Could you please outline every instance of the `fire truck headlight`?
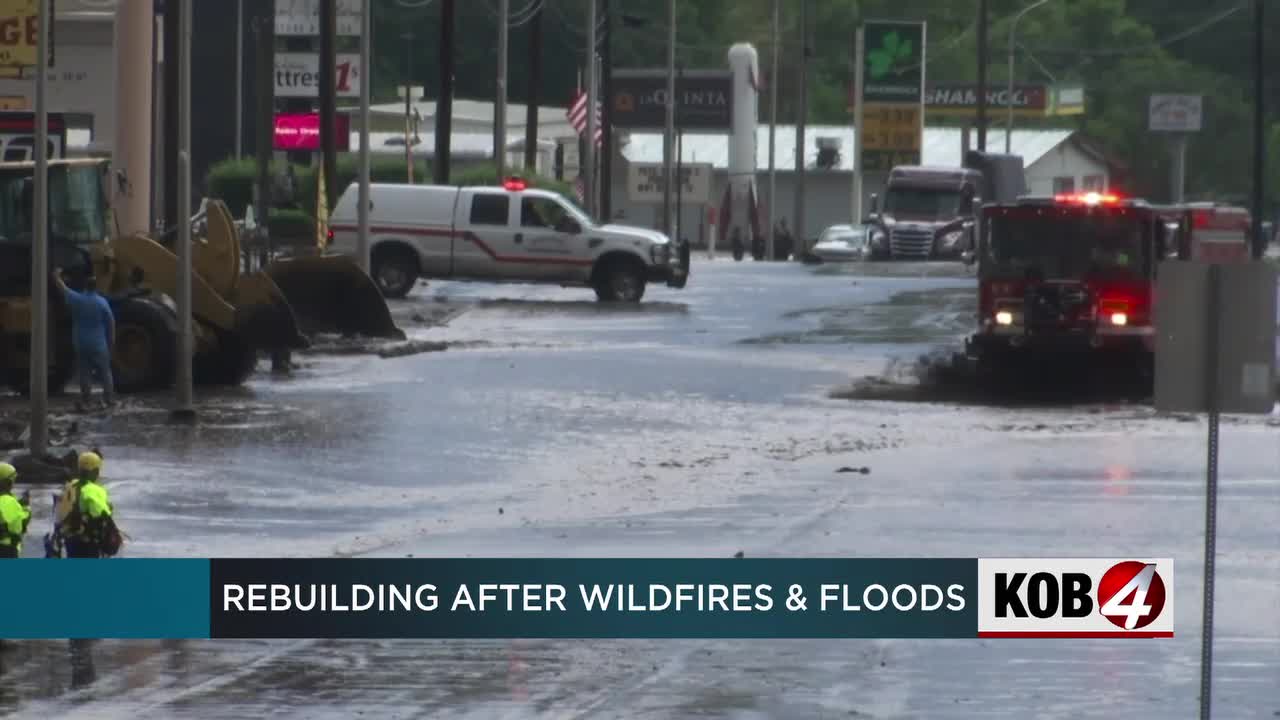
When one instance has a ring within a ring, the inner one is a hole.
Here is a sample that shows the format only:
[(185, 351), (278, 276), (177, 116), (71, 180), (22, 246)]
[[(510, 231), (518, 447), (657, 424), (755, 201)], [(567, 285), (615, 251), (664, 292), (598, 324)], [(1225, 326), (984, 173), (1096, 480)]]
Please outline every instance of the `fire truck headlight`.
[(1110, 315), (1110, 321), (1113, 326), (1126, 326), (1128, 322), (1128, 317), (1126, 313), (1120, 312), (1115, 312)]
[(1003, 326), (1009, 326), (1013, 324), (1013, 314), (1008, 311), (1000, 311), (995, 314), (995, 319), (997, 324)]

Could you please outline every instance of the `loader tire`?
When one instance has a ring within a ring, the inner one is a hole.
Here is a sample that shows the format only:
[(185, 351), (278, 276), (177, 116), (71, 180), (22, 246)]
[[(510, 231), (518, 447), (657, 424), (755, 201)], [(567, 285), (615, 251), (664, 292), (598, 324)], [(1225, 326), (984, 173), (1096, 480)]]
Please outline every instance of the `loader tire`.
[(168, 388), (173, 384), (176, 370), (176, 344), (177, 336), (176, 319), (166, 307), (145, 298), (128, 298), (114, 303), (112, 309), (115, 316), (116, 340), (112, 360), (112, 373), (117, 392), (130, 393)]
[(197, 355), (193, 360), (193, 383), (206, 386), (237, 386), (245, 382), (257, 367), (259, 356), (258, 350), (236, 333), (219, 333), (217, 349)]

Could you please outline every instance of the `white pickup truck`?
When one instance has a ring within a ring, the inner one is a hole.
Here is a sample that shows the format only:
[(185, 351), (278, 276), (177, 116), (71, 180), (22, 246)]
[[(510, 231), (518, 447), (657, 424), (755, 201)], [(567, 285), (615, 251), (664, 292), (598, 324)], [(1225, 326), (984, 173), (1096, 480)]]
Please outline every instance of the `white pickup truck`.
[[(689, 255), (687, 246), (675, 247), (663, 233), (627, 226), (594, 224), (585, 213), (557, 193), (529, 188), (515, 179), (499, 187), (464, 187), (382, 184), (370, 185), (370, 268), (372, 277), (387, 298), (403, 298), (421, 278), (498, 282), (543, 283), (593, 288), (601, 301), (638, 302), (651, 280), (681, 289), (688, 279)], [(356, 252), (358, 184), (354, 183), (345, 190), (331, 215), (329, 253), (352, 254)]]

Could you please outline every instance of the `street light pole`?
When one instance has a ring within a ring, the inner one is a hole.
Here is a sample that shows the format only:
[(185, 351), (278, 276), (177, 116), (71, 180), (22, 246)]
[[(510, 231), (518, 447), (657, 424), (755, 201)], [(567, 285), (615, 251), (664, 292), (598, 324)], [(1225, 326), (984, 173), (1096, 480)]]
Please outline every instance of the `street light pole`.
[(668, 0), (668, 38), (667, 57), (666, 112), (663, 147), (664, 153), (663, 226), (665, 234), (670, 238), (673, 232), (672, 221), (672, 191), (675, 180), (674, 175), (676, 96), (676, 70), (675, 66), (677, 29), (676, 24), (676, 0)]
[(236, 54), (235, 73), (236, 77), (235, 120), (235, 156), (238, 161), (243, 155), (243, 23), (243, 0), (237, 0), (236, 11)]
[(584, 199), (588, 215), (593, 219), (598, 219), (596, 201), (597, 196), (595, 139), (596, 127), (597, 89), (596, 82), (597, 18), (598, 0), (587, 0), (588, 10), (587, 49), (586, 53), (587, 95), (586, 111), (587, 117), (582, 168)]
[(1260, 260), (1265, 254), (1268, 241), (1263, 232), (1263, 214), (1266, 150), (1264, 131), (1265, 117), (1264, 87), (1263, 78), (1265, 58), (1264, 33), (1264, 0), (1255, 0), (1254, 35), (1254, 103), (1253, 136), (1254, 143), (1252, 212), (1253, 216), (1253, 258)]
[(780, 10), (780, 0), (773, 0), (771, 39), (771, 69), (768, 81), (770, 92), (770, 117), (768, 147), (768, 222), (766, 256), (769, 261), (775, 260), (775, 234), (774, 230), (777, 226), (777, 183), (775, 154), (776, 150), (776, 125), (778, 102), (778, 68), (780, 51), (779, 42)]
[(1014, 120), (1013, 105), (1014, 79), (1015, 44), (1016, 28), (1022, 17), (1035, 8), (1048, 2), (1050, 0), (1038, 0), (1021, 11), (1013, 18), (1010, 26), (1008, 50), (1008, 78), (1006, 103), (1007, 109), (1007, 116), (1005, 154), (1011, 154), (1011, 140)]
[(404, 86), (405, 100), (404, 113), (405, 129), (404, 134), (405, 148), (406, 174), (408, 183), (412, 185), (414, 181), (413, 174), (412, 143), (411, 134), (412, 70), (412, 57), (411, 53), (413, 33), (404, 33), (401, 38), (405, 40), (405, 71)]
[(30, 361), (30, 419), (29, 452), (34, 459), (44, 458), (48, 441), (48, 299), (48, 245), (48, 125), (46, 95), (46, 83), (49, 37), (49, 23), (53, 20), (49, 8), (50, 0), (39, 0), (37, 4), (39, 13), (38, 26), (35, 102), (34, 174), (32, 227), (32, 299)]
[(497, 96), (494, 108), (494, 154), (497, 170), (497, 176), (499, 183), (506, 175), (507, 157), (506, 159), (507, 86), (509, 0), (499, 0), (498, 57), (497, 79), (496, 84)]
[(190, 128), (191, 81), (192, 0), (181, 0), (178, 69), (178, 127), (177, 150), (178, 171), (176, 180), (178, 217), (176, 299), (179, 331), (177, 341), (176, 401), (172, 414), (173, 419), (181, 421), (194, 421), (192, 367), (194, 343), (192, 319), (192, 283), (191, 172), (191, 139)]
[[(370, 147), (370, 121), (371, 85), (369, 68), (371, 70), (371, 3), (366, 1), (362, 5), (360, 48), (361, 61), (360, 86), (360, 140), (359, 167), (357, 261), (361, 268), (366, 274), (370, 272), (369, 241), (369, 213), (371, 170)], [(330, 178), (329, 182), (336, 182)]]

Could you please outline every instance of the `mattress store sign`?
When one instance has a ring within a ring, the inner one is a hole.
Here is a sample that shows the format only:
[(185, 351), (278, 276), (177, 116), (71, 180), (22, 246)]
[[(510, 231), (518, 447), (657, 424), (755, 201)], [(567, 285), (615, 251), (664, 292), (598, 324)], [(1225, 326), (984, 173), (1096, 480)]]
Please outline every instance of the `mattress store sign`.
[[(289, 98), (315, 98), (319, 96), (320, 76), (318, 55), (305, 53), (276, 53), (275, 58), (274, 76), (275, 80), (275, 96)], [(337, 97), (359, 97), (360, 59), (359, 54), (338, 54), (335, 69), (335, 80)]]

